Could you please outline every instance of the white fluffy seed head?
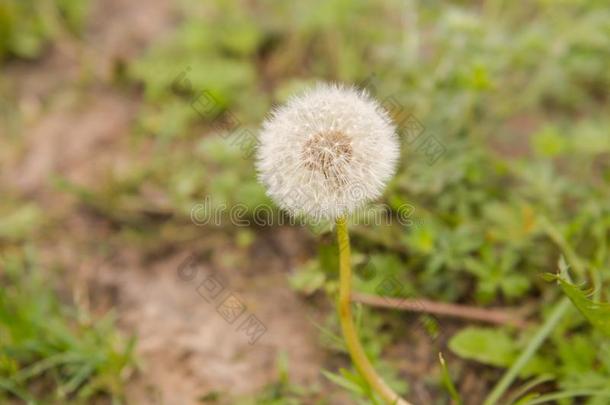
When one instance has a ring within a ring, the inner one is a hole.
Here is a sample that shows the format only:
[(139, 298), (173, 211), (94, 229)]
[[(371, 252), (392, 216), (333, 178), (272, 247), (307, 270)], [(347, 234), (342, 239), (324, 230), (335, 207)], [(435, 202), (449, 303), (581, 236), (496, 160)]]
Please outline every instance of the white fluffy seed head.
[(303, 94), (292, 98), (284, 106), (277, 108), (263, 124), (257, 152), (257, 167), (260, 179), (267, 188), (268, 194), (279, 206), (295, 216), (305, 215), (317, 219), (332, 220), (351, 213), (365, 203), (380, 196), (387, 182), (394, 173), (399, 154), (399, 145), (394, 126), (385, 110), (364, 91), (337, 85), (320, 84)]

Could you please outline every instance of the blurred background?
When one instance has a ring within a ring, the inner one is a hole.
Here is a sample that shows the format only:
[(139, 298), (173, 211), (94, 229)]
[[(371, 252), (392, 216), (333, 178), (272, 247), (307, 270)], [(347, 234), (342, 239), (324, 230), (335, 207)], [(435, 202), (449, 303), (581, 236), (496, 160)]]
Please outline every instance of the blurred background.
[[(407, 223), (357, 224), (352, 230), (357, 292), (395, 297), (387, 309), (357, 304), (362, 339), (373, 363), (398, 391), (415, 404), (450, 404), (447, 375), (466, 404), (479, 404), (525, 348), (567, 292), (607, 302), (610, 291), (610, 8), (606, 0), (427, 2), (413, 0), (273, 2), (264, 0), (150, 1), (105, 0), (1, 0), (0, 17), (0, 402), (12, 404), (130, 403), (139, 404), (373, 404), (346, 357), (333, 307), (337, 285), (336, 247), (331, 227), (261, 222), (258, 207), (274, 207), (257, 181), (252, 156), (258, 127), (271, 108), (318, 81), (338, 81), (368, 89), (390, 112), (399, 126), (403, 153), (398, 172), (380, 201), (394, 219), (402, 207), (409, 207)], [(527, 393), (593, 391), (610, 387), (610, 346), (604, 329), (570, 306), (520, 373), (502, 403), (512, 403)], [(460, 317), (404, 311), (396, 303), (421, 299), (459, 305)], [(562, 253), (571, 266), (572, 291), (542, 276), (556, 271)], [(506, 312), (522, 323), (471, 319), (464, 308)], [(544, 402), (608, 404), (610, 399), (595, 397)], [(275, 207), (264, 215), (285, 218)], [(438, 362), (442, 351), (448, 368)]]

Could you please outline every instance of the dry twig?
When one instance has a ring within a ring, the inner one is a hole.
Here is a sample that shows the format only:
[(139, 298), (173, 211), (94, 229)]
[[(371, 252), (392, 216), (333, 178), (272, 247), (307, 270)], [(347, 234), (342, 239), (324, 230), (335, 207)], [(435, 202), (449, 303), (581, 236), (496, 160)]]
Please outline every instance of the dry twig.
[(500, 309), (487, 309), (470, 306), (447, 303), (437, 302), (424, 299), (409, 299), (386, 297), (353, 292), (352, 297), (352, 301), (371, 306), (409, 311), (414, 312), (435, 314), (441, 316), (453, 317), (467, 319), (496, 324), (513, 326), (522, 329), (527, 326), (527, 322), (514, 313)]

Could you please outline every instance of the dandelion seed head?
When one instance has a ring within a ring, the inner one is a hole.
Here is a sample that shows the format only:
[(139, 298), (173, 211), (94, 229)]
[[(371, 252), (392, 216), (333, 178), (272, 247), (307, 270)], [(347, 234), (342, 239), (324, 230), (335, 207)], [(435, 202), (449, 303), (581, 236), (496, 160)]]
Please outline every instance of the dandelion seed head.
[(354, 88), (331, 84), (319, 84), (310, 90), (289, 100), (285, 105), (275, 109), (264, 123), (260, 135), (256, 161), (259, 178), (266, 187), (268, 194), (279, 206), (295, 216), (306, 215), (313, 218), (331, 220), (349, 214), (367, 202), (379, 197), (388, 181), (394, 173), (399, 155), (399, 146), (394, 126), (385, 110), (365, 92)]

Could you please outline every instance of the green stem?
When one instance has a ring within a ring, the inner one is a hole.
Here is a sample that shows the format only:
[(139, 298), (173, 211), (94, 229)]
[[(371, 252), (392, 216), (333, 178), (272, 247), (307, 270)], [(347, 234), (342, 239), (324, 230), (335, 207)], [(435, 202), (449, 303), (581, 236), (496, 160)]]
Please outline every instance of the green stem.
[(559, 302), (549, 317), (531, 340), (526, 348), (503, 376), (485, 400), (484, 405), (497, 405), (500, 398), (512, 383), (522, 369), (531, 358), (568, 310), (571, 304), (568, 298), (562, 298)]
[(338, 218), (336, 222), (337, 228), (337, 235), (339, 248), (340, 280), (339, 303), (338, 302), (339, 316), (342, 330), (349, 354), (356, 368), (375, 392), (385, 401), (389, 404), (400, 405), (410, 405), (409, 403), (398, 396), (384, 381), (377, 373), (369, 361), (360, 342), (353, 320), (351, 308), (351, 278), (350, 245), (346, 218)]

